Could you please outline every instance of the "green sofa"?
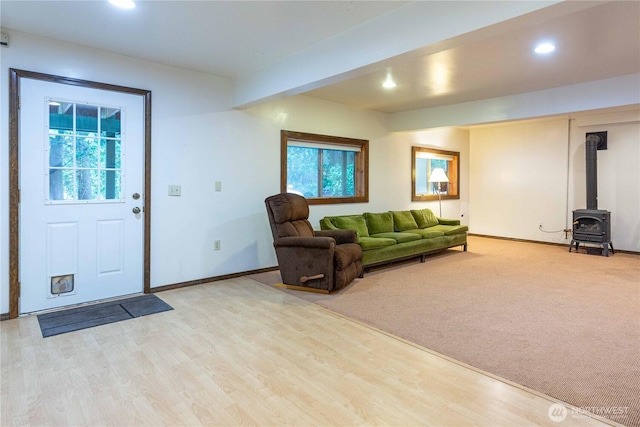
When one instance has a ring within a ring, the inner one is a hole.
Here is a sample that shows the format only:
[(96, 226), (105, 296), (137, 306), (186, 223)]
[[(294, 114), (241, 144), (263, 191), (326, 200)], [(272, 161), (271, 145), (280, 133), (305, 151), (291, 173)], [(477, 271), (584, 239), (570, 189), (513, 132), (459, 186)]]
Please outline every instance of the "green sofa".
[(430, 209), (395, 211), (372, 213), (367, 212), (357, 215), (327, 216), (320, 220), (321, 230), (349, 229), (357, 232), (357, 243), (363, 248), (362, 265), (366, 268), (400, 260), (418, 257), (424, 262), (425, 255), (458, 246), (463, 246), (463, 250), (467, 251), (467, 235), (468, 227), (460, 224), (460, 220), (445, 219), (436, 217)]

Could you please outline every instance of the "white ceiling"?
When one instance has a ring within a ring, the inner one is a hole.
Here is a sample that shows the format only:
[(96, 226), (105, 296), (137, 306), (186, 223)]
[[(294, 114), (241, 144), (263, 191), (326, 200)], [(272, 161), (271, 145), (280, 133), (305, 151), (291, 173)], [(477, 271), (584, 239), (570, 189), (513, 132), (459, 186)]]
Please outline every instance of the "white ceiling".
[[(317, 75), (318, 64), (301, 60), (305, 52), (312, 54), (323, 46), (332, 46), (322, 59), (327, 65), (331, 59), (349, 61), (358, 56), (376, 58), (369, 63), (360, 62), (347, 72), (336, 72), (276, 90), (283, 94), (301, 93), (366, 109), (391, 113), (460, 103), (640, 73), (640, 1), (582, 2), (423, 2), (422, 9), (435, 11), (415, 21), (427, 32), (439, 25), (443, 26), (437, 39), (407, 51), (405, 42), (395, 50), (390, 45), (415, 33), (416, 22), (403, 26), (393, 25), (393, 18), (412, 11), (413, 2), (381, 1), (139, 1), (133, 11), (116, 10), (105, 0), (79, 1), (1, 1), (0, 10), (2, 28), (25, 32), (165, 64), (230, 78), (238, 87), (249, 81), (247, 77), (284, 69), (289, 73)], [(514, 12), (512, 17), (472, 31), (458, 31), (454, 24), (438, 22), (445, 10), (471, 21), (464, 13), (484, 4), (488, 13), (496, 15), (499, 8), (531, 7), (529, 12)], [(542, 58), (532, 53), (533, 44), (542, 39), (553, 39), (558, 47), (553, 54)], [(356, 49), (355, 39), (373, 28), (380, 28), (367, 49)], [(380, 84), (389, 73), (399, 85), (394, 90), (384, 90)]]
[[(403, 111), (440, 106), (540, 90), (640, 72), (640, 1), (604, 4), (544, 22), (528, 22), (513, 29), (485, 38), (480, 35), (452, 48), (417, 57), (358, 78), (311, 91), (309, 95), (353, 105), (361, 108), (389, 112)], [(544, 39), (556, 41), (556, 51), (546, 56), (535, 55), (533, 48), (537, 42)], [(390, 71), (398, 84), (391, 97), (383, 97), (386, 91), (378, 86)]]
[(136, 7), (131, 10), (120, 10), (112, 6), (107, 0), (57, 1), (2, 0), (0, 4), (1, 26), (7, 28), (165, 64), (231, 78), (251, 72), (400, 6), (407, 2), (381, 1), (191, 1), (136, 0)]

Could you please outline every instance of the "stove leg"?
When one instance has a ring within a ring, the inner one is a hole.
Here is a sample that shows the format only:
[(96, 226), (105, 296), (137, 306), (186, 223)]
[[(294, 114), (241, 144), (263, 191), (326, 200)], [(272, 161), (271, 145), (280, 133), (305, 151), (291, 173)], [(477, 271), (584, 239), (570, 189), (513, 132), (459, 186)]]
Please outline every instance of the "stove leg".
[(613, 247), (612, 242), (609, 242), (609, 245), (611, 249), (611, 253), (614, 254), (615, 254), (615, 251)]
[(607, 257), (609, 256), (609, 248), (607, 243), (606, 243), (604, 244), (603, 245), (603, 255)]

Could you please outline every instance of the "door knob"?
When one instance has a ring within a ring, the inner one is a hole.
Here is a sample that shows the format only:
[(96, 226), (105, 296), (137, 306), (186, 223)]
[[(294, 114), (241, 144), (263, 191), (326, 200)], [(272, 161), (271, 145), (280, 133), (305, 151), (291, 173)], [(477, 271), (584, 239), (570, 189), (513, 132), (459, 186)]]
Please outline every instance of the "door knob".
[(142, 210), (138, 207), (134, 207), (132, 210), (133, 213), (135, 214), (139, 214), (141, 211)]

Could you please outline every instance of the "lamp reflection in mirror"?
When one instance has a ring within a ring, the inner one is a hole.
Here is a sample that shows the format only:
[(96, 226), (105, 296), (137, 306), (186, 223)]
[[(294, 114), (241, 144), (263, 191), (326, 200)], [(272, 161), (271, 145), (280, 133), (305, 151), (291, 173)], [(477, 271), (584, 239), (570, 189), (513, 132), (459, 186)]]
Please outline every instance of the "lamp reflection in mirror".
[(433, 183), (437, 183), (438, 185), (439, 208), (440, 212), (439, 217), (442, 217), (441, 202), (441, 182), (450, 182), (443, 168), (435, 168), (432, 172), (429, 178), (428, 182)]

